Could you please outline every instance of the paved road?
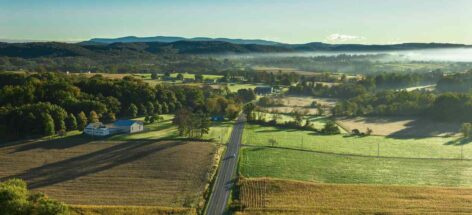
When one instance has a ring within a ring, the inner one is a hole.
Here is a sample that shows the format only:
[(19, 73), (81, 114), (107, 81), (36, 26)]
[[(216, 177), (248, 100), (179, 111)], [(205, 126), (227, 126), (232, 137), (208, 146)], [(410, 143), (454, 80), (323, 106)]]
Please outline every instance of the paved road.
[(237, 164), (238, 160), (237, 159), (241, 142), (245, 119), (242, 114), (238, 119), (233, 128), (227, 147), (226, 152), (220, 164), (220, 168), (217, 174), (217, 178), (213, 188), (213, 192), (210, 198), (207, 210), (207, 215), (220, 215), (224, 213), (233, 183), (232, 178), (236, 169)]

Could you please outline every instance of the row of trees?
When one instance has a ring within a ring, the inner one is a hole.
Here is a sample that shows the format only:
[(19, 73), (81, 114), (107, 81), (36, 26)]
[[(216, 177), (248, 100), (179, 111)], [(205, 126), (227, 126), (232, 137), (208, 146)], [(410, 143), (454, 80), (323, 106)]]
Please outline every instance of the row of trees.
[(240, 103), (252, 96), (256, 97), (253, 92), (241, 91), (237, 93), (230, 93), (223, 89), (218, 89), (184, 86), (176, 86), (158, 85), (153, 87), (139, 79), (127, 76), (122, 79), (111, 79), (98, 75), (89, 78), (84, 76), (69, 75), (58, 73), (37, 73), (33, 74), (21, 73), (0, 73), (0, 136), (14, 138), (35, 135), (48, 135), (68, 130), (83, 129), (87, 123), (100, 121), (111, 122), (118, 118), (132, 118), (140, 116), (151, 116), (170, 113), (174, 113), (184, 107), (188, 108), (193, 112), (200, 112), (214, 115), (218, 114), (230, 118), (235, 118), (240, 110)]

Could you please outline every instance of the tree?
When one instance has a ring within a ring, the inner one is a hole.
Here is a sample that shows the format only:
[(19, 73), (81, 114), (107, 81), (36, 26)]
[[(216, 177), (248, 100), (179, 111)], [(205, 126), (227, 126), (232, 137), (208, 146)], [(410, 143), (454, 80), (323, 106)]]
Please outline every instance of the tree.
[(128, 109), (127, 113), (129, 117), (134, 118), (136, 118), (138, 113), (138, 109), (136, 105), (132, 103), (131, 103), (128, 108)]
[(98, 114), (94, 111), (90, 111), (88, 118), (88, 121), (91, 123), (95, 123), (99, 122), (99, 118)]
[(208, 134), (210, 129), (211, 123), (208, 115), (203, 113), (199, 113), (198, 115), (197, 113), (197, 118), (199, 121), (197, 128), (199, 131), (199, 137), (201, 137), (205, 134)]
[(472, 123), (463, 123), (461, 127), (461, 133), (462, 133), (464, 138), (471, 138), (472, 136)]
[(195, 81), (202, 82), (204, 78), (202, 74), (196, 74), (195, 77)]
[(68, 207), (62, 203), (49, 199), (46, 195), (42, 193), (38, 193), (32, 194), (27, 190), (27, 184), (23, 180), (19, 179), (11, 179), (4, 182), (0, 183), (0, 214), (17, 215), (24, 215), (28, 214), (41, 215), (64, 215), (69, 214)]
[(183, 74), (179, 73), (178, 73), (176, 77), (176, 79), (181, 80), (185, 79), (184, 78)]
[(152, 102), (149, 101), (147, 102), (146, 103), (147, 114), (151, 115), (155, 113), (155, 108)]
[(27, 186), (25, 182), (19, 179), (10, 179), (0, 184), (0, 214), (4, 214), (19, 215), (27, 214), (29, 208), (28, 195)]
[(148, 114), (146, 106), (142, 104), (139, 104), (139, 106), (138, 111), (140, 116), (143, 116)]
[(332, 121), (328, 121), (325, 125), (324, 127), (321, 131), (321, 133), (329, 135), (338, 134), (340, 133), (340, 130), (336, 124)]
[(232, 120), (233, 119), (237, 118), (237, 115), (238, 117), (240, 111), (241, 111), (239, 106), (235, 104), (230, 104), (226, 107), (225, 111), (226, 113), (226, 117)]
[(367, 128), (366, 133), (367, 136), (370, 136), (372, 134), (373, 130), (369, 128)]
[(111, 112), (106, 112), (108, 113), (105, 113), (103, 117), (103, 121), (106, 123), (110, 123), (116, 121), (116, 118), (115, 113)]
[(44, 114), (43, 115), (43, 134), (49, 136), (49, 135), (53, 135), (55, 132), (54, 120), (53, 119), (51, 115), (47, 113), (46, 113)]
[(274, 139), (269, 139), (268, 141), (271, 146), (273, 147), (278, 144), (276, 140)]
[(66, 119), (66, 122), (65, 120), (67, 130), (72, 131), (72, 130), (76, 130), (78, 125), (77, 122), (77, 120), (75, 116), (71, 113), (70, 113)]
[(77, 129), (81, 131), (87, 126), (88, 120), (84, 112), (82, 111), (77, 115), (76, 120), (77, 118)]
[(151, 79), (155, 80), (158, 79), (158, 74), (156, 72), (152, 72), (151, 75)]

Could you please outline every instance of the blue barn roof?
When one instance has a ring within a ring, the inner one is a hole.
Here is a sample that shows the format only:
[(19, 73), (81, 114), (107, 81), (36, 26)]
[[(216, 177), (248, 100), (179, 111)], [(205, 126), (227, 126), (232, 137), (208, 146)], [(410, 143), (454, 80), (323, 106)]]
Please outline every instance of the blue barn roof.
[(130, 120), (118, 120), (114, 122), (114, 125), (117, 126), (130, 126), (134, 124), (135, 122), (136, 124), (136, 121)]

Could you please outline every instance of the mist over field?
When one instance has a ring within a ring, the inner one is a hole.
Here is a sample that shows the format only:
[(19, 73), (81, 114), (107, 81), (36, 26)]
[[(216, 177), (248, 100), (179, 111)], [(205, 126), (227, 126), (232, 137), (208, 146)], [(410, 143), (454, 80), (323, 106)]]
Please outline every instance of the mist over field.
[(355, 57), (364, 57), (363, 59), (370, 57), (371, 60), (380, 61), (422, 61), (445, 62), (472, 62), (472, 48), (453, 48), (449, 49), (429, 49), (417, 50), (395, 51), (375, 51), (361, 52), (349, 51), (311, 52), (302, 52), (259, 54), (247, 54), (225, 55), (213, 55), (216, 56), (232, 59), (240, 59), (263, 58), (278, 58), (301, 57), (311, 58), (324, 57), (336, 57), (340, 56)]

